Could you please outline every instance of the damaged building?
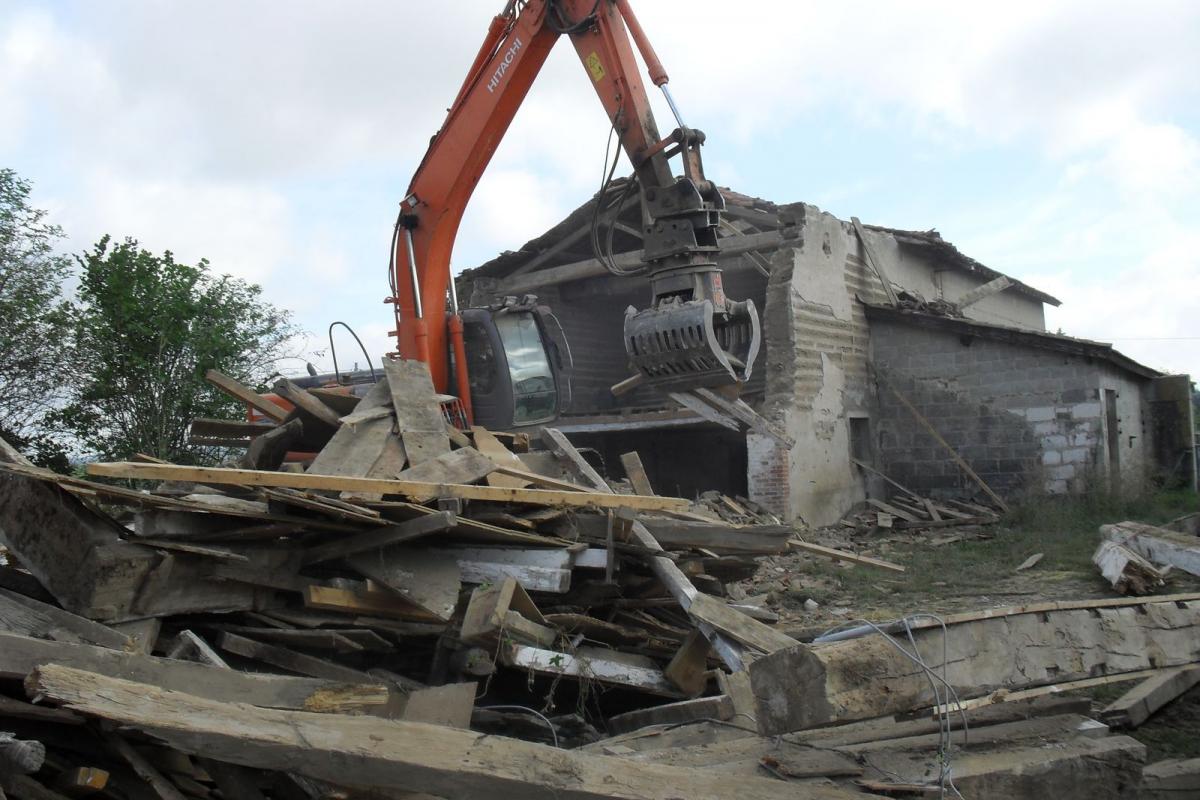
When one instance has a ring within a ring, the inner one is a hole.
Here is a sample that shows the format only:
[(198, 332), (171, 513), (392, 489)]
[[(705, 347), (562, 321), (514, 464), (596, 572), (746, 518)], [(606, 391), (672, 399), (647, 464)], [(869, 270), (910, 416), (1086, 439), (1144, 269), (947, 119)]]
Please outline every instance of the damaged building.
[[(646, 388), (615, 396), (611, 388), (630, 375), (619, 330), (627, 307), (645, 305), (648, 279), (614, 275), (595, 255), (593, 241), (610, 242), (616, 267), (628, 269), (640, 263), (640, 212), (633, 204), (614, 215), (597, 214), (592, 201), (516, 252), (509, 252), (459, 277), (459, 295), (477, 306), (531, 294), (554, 310), (571, 355), (558, 427), (614, 465), (621, 453), (637, 449), (655, 486), (685, 496), (714, 487), (750, 499), (783, 518), (828, 525), (867, 497), (886, 498), (892, 485), (881, 476), (933, 497), (971, 499), (984, 483), (1000, 495), (1118, 490), (1151, 480), (1195, 487), (1194, 425), (1189, 376), (1161, 374), (1102, 343), (1049, 333), (1044, 309), (1061, 301), (964, 255), (936, 232), (905, 231), (841, 220), (809, 204), (779, 205), (727, 191), (720, 264), (729, 297), (754, 300), (761, 314), (764, 341), (741, 397), (796, 441), (790, 449), (769, 436), (729, 429), (678, 407)], [(617, 181), (608, 191), (618, 197), (623, 186)]]

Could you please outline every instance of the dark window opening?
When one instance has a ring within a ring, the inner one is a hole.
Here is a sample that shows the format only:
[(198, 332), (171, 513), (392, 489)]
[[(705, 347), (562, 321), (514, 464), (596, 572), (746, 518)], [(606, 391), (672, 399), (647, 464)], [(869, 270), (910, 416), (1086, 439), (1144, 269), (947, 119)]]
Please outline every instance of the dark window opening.
[(870, 437), (870, 420), (866, 417), (849, 417), (848, 422), (850, 457), (855, 460), (870, 464), (873, 460), (873, 450)]

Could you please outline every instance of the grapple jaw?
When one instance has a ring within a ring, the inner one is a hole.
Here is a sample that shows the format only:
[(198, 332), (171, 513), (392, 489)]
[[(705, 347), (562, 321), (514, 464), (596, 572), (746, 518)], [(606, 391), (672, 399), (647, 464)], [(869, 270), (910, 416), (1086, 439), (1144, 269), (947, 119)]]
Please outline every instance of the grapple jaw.
[(666, 393), (741, 384), (749, 378), (760, 344), (761, 335), (759, 319), (753, 300), (734, 303), (725, 301), (719, 310), (711, 299), (685, 300), (671, 297), (644, 311), (627, 310), (624, 327), (624, 339), (627, 353), (633, 367), (646, 378), (646, 383)]

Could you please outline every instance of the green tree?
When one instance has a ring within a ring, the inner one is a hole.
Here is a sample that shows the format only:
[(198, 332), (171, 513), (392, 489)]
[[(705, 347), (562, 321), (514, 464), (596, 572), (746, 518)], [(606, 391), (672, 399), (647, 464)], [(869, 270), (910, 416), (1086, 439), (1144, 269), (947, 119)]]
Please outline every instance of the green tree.
[(205, 371), (215, 368), (254, 386), (264, 382), (298, 332), (288, 313), (261, 300), (261, 287), (227, 276), (213, 276), (205, 259), (193, 266), (177, 262), (169, 251), (156, 256), (131, 239), (115, 244), (106, 236), (79, 259), (80, 277), (69, 340), (74, 379), (68, 403), (56, 415), (88, 453), (107, 459), (125, 459), (139, 452), (180, 463), (205, 463), (216, 451), (188, 445), (188, 428), (193, 417), (238, 418), (245, 410), (204, 381)]
[(61, 294), (62, 284), (69, 274), (70, 258), (54, 253), (54, 246), (64, 237), (59, 227), (46, 222), (46, 212), (30, 206), (30, 184), (10, 169), (0, 169), (0, 434), (40, 464), (65, 468), (65, 455), (52, 430), (46, 426), (46, 414), (62, 401), (64, 347), (62, 331), (68, 320)]

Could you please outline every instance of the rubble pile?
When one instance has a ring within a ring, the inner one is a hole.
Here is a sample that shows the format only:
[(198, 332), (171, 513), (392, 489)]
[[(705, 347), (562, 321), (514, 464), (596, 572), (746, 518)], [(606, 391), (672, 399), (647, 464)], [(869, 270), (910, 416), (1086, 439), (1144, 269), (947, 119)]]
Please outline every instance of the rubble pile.
[[(837, 798), (957, 791), (972, 797), (1041, 797), (1058, 785), (1067, 796), (1133, 797), (1141, 779), (1142, 745), (1088, 718), (1087, 701), (1052, 697), (1063, 686), (1139, 679), (1159, 687), (1108, 711), (1112, 724), (1129, 726), (1196, 683), (1200, 597), (1187, 595), (1049, 604), (841, 630), (807, 645), (780, 630), (766, 605), (726, 586), (754, 575), (759, 559), (793, 550), (902, 574), (900, 565), (810, 542), (747, 500), (709, 492), (694, 502), (655, 494), (635, 452), (622, 457), (625, 480), (606, 479), (558, 430), (544, 427), (536, 437), (451, 426), (423, 364), (389, 359), (382, 379), (361, 394), (277, 384), (280, 403), (214, 372), (212, 382), (257, 410), (268, 421), (197, 420), (194, 437), (245, 448), (238, 464), (220, 468), (170, 464), (151, 458), (87, 465), (88, 479), (36, 469), (5, 444), (0, 449), (0, 790), (18, 800), (54, 800), (91, 795), (119, 800), (327, 800), (352, 797)], [(1028, 640), (1036, 656), (1012, 660), (1012, 642)]]

